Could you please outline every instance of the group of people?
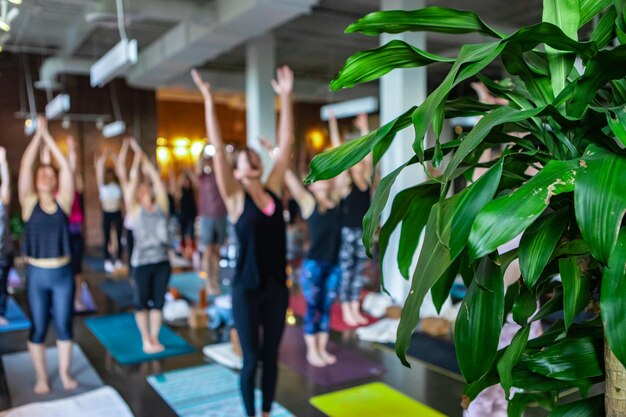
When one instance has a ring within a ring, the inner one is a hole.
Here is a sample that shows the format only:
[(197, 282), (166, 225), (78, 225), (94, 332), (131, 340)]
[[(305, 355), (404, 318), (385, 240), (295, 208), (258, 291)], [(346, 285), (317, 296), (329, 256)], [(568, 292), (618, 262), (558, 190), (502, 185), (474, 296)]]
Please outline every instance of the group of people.
[[(320, 367), (335, 363), (336, 358), (327, 351), (330, 323), (330, 309), (336, 298), (340, 298), (344, 322), (354, 326), (367, 322), (360, 312), (359, 301), (363, 285), (362, 219), (370, 204), (372, 162), (368, 159), (334, 180), (319, 182), (307, 188), (290, 168), (294, 135), (292, 100), (293, 72), (287, 67), (280, 67), (272, 84), (280, 102), (277, 148), (272, 154), (275, 163), (264, 181), (262, 160), (256, 150), (248, 148), (239, 149), (232, 155), (227, 151), (221, 135), (211, 88), (194, 70), (192, 76), (204, 99), (207, 136), (215, 152), (211, 158), (201, 156), (194, 172), (184, 171), (169, 193), (158, 171), (134, 139), (125, 139), (118, 156), (107, 150), (95, 159), (97, 186), (103, 212), (105, 270), (112, 272), (122, 265), (124, 228), (129, 261), (136, 289), (135, 317), (145, 353), (152, 354), (165, 349), (158, 339), (170, 270), (169, 258), (173, 240), (168, 225), (175, 206), (184, 249), (195, 248), (195, 217), (200, 216), (200, 246), (203, 250), (202, 270), (206, 275), (210, 293), (219, 294), (219, 250), (226, 237), (227, 220), (233, 225), (239, 246), (237, 264), (231, 291), (234, 320), (243, 353), (241, 392), (247, 416), (255, 416), (254, 391), (257, 364), (262, 363), (263, 414), (269, 415), (277, 383), (278, 350), (284, 328), (289, 296), (287, 287), (286, 234), (282, 196), (283, 189), (288, 187), (308, 225), (311, 245), (302, 268), (300, 286), (308, 304), (304, 324), (308, 361), (313, 366)], [(65, 389), (74, 389), (77, 385), (71, 374), (72, 316), (81, 300), (77, 290), (81, 285), (83, 203), (83, 180), (76, 166), (76, 144), (70, 138), (67, 157), (49, 133), (46, 118), (39, 117), (37, 129), (23, 155), (19, 171), (18, 192), (25, 228), (24, 251), (27, 261), (27, 297), (32, 323), (28, 344), (36, 375), (35, 393), (44, 394), (50, 391), (45, 361), (45, 339), (51, 316), (56, 329), (59, 358), (59, 376)], [(13, 256), (8, 217), (11, 194), (6, 152), (0, 147), (0, 324), (5, 323), (6, 283)], [(341, 143), (336, 119), (332, 118), (330, 127), (333, 146)], [(367, 133), (367, 117), (359, 116), (357, 124), (362, 134)], [(125, 162), (130, 150), (135, 154), (129, 171)], [(113, 169), (106, 169), (109, 158), (113, 163)]]

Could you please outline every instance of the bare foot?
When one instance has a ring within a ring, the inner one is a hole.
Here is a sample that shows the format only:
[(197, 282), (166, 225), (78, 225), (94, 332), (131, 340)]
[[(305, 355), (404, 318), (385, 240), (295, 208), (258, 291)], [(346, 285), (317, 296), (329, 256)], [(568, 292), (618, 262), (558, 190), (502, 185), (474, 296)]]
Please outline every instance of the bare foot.
[(151, 341), (152, 340), (146, 339), (148, 340), (143, 340), (142, 346), (143, 350), (143, 352), (147, 354), (151, 354), (155, 353), (155, 348)]
[(78, 385), (77, 381), (68, 374), (62, 375), (64, 374), (60, 374), (60, 379), (64, 389), (69, 391), (71, 390), (75, 390), (78, 386)]
[(364, 325), (369, 323), (368, 319), (358, 312), (355, 313), (354, 317), (359, 325)]
[(75, 311), (78, 312), (83, 312), (87, 309), (86, 308), (85, 304), (81, 301), (75, 301), (74, 306)]
[(307, 361), (311, 366), (316, 367), (322, 367), (326, 366), (326, 363), (322, 358), (317, 352), (308, 352), (306, 357)]
[(331, 354), (327, 351), (320, 351), (319, 354), (320, 358), (328, 365), (332, 365), (336, 363), (337, 361), (337, 357)]
[(158, 338), (154, 338), (151, 340), (151, 344), (153, 348), (153, 352), (151, 353), (159, 353), (165, 350), (165, 348), (158, 340)]
[(350, 326), (351, 327), (357, 327), (359, 324), (353, 317), (351, 313), (347, 313), (347, 314), (344, 313), (342, 317), (342, 318), (346, 325)]
[(5, 326), (9, 324), (9, 321), (4, 317), (0, 316), (0, 326)]
[(45, 395), (50, 393), (50, 387), (48, 381), (44, 379), (45, 380), (37, 380), (35, 386), (33, 390), (34, 393), (38, 395)]

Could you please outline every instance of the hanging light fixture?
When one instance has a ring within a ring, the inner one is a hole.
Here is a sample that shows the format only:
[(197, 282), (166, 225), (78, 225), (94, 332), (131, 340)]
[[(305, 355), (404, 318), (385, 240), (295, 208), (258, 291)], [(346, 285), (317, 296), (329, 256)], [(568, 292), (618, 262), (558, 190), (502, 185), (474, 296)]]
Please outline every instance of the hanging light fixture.
[(0, 30), (7, 32), (9, 32), (11, 29), (10, 23), (19, 15), (19, 9), (15, 7), (8, 9), (8, 0), (0, 0)]
[(9, 2), (17, 5), (21, 5), (22, 4), (22, 0), (9, 0)]

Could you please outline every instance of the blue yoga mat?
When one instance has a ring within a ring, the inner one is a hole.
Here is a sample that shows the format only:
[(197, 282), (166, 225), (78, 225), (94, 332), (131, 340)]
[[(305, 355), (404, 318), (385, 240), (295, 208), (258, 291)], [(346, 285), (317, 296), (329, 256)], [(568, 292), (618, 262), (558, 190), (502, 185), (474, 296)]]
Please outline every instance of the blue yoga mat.
[(185, 272), (187, 273), (172, 274), (168, 284), (169, 288), (176, 288), (182, 296), (190, 302), (197, 303), (199, 299), (199, 293), (201, 288), (205, 286), (205, 281), (199, 276), (197, 272)]
[(166, 326), (162, 326), (159, 337), (160, 342), (165, 346), (165, 350), (155, 354), (147, 354), (143, 352), (141, 337), (132, 313), (123, 313), (108, 316), (89, 318), (85, 320), (86, 325), (105, 347), (110, 354), (122, 365), (127, 365), (195, 352), (195, 350), (189, 343)]
[(100, 282), (98, 285), (101, 291), (121, 309), (132, 307), (134, 304), (134, 290), (132, 282), (128, 279), (118, 280), (107, 279)]
[(5, 332), (24, 330), (31, 328), (31, 323), (25, 314), (16, 301), (11, 297), (7, 301), (6, 319), (10, 322), (4, 326), (0, 326), (0, 333)]
[[(179, 417), (205, 416), (216, 417), (228, 417), (245, 415), (239, 389), (238, 375), (220, 365), (203, 365), (195, 367), (172, 371), (157, 375), (148, 377), (148, 382), (174, 411)], [(271, 415), (275, 417), (294, 417), (294, 415), (277, 403), (274, 403)], [(259, 416), (261, 413), (261, 394), (260, 390), (255, 390), (256, 402)]]

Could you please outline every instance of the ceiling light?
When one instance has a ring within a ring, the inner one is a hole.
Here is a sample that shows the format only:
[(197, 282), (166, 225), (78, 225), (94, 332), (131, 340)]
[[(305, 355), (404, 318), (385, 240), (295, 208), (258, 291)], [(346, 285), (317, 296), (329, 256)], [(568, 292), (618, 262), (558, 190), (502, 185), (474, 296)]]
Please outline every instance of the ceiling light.
[(326, 105), (321, 107), (320, 112), (321, 119), (325, 121), (327, 120), (330, 112), (334, 113), (335, 117), (338, 119), (346, 118), (355, 116), (361, 113), (366, 113), (364, 114), (372, 113), (378, 110), (378, 99), (375, 97), (366, 97), (364, 98), (357, 99)]
[(10, 25), (4, 20), (2, 19), (0, 19), (0, 30), (7, 32), (9, 32), (11, 29)]
[(14, 4), (18, 5), (22, 4), (22, 0), (9, 0), (9, 2)]

